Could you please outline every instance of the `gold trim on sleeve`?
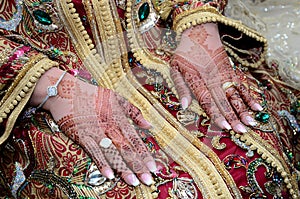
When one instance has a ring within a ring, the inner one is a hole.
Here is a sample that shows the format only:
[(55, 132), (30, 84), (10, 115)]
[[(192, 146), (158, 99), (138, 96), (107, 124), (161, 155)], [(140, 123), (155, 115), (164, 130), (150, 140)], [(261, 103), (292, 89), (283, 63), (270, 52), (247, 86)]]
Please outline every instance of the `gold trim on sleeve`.
[(23, 69), (19, 73), (15, 79), (15, 80), (11, 86), (1, 102), (0, 109), (0, 124), (7, 118), (4, 134), (0, 138), (0, 145), (4, 143), (9, 136), (12, 129), (18, 117), (25, 106), (29, 100), (37, 82), (41, 76), (46, 71), (53, 67), (58, 66), (58, 63), (50, 60), (41, 55), (34, 58), (24, 65)]
[(206, 23), (220, 23), (232, 27), (240, 32), (257, 41), (258, 42), (262, 43), (263, 48), (263, 52), (260, 56), (260, 59), (253, 63), (248, 62), (240, 57), (233, 51), (234, 47), (227, 42), (223, 42), (226, 51), (240, 63), (244, 66), (248, 67), (257, 68), (264, 62), (267, 50), (267, 40), (260, 34), (256, 31), (244, 25), (239, 21), (225, 17), (217, 11), (217, 9), (211, 6), (203, 6), (195, 9), (183, 12), (177, 15), (173, 23), (173, 28), (177, 33), (177, 40), (180, 39), (183, 32), (190, 27)]

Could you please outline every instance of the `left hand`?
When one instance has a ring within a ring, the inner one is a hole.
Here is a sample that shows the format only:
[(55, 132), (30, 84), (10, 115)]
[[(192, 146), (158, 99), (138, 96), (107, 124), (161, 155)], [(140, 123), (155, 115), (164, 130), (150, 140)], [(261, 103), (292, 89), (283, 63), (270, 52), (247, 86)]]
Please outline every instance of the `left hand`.
[[(57, 95), (49, 98), (42, 108), (49, 111), (62, 130), (62, 132), (79, 145), (88, 153), (104, 176), (111, 179), (114, 178), (114, 171), (122, 176), (125, 182), (130, 185), (137, 186), (141, 181), (147, 185), (151, 185), (153, 181), (150, 171), (156, 171), (156, 165), (154, 160), (138, 133), (128, 120), (129, 118), (141, 128), (149, 129), (152, 126), (144, 119), (140, 110), (116, 93), (111, 90), (89, 84), (76, 78), (67, 73), (57, 87), (58, 92)], [(45, 98), (47, 87), (55, 84), (63, 72), (60, 69), (52, 68), (45, 73), (38, 82), (31, 99), (31, 105), (36, 106)]]
[(241, 72), (233, 69), (219, 36), (217, 24), (211, 23), (199, 25), (186, 30), (183, 34), (180, 42), (176, 50), (171, 63), (171, 74), (180, 98), (184, 110), (191, 102), (191, 98), (190, 89), (202, 107), (211, 119), (211, 123), (216, 123), (216, 125), (222, 129), (232, 129), (240, 133), (248, 132), (244, 125), (256, 126), (256, 123), (248, 111), (248, 106), (255, 111), (259, 111), (263, 108), (249, 95), (247, 80)]

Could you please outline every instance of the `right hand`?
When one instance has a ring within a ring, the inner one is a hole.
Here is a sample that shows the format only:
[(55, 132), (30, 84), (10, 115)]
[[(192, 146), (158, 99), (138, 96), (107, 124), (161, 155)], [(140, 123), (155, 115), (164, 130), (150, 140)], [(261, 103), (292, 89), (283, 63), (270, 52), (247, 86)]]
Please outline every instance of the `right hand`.
[(180, 42), (176, 50), (171, 63), (171, 75), (173, 79), (181, 101), (183, 109), (190, 104), (192, 99), (190, 90), (194, 94), (199, 103), (211, 119), (211, 124), (215, 124), (222, 129), (233, 130), (239, 133), (243, 133), (248, 132), (244, 125), (254, 126), (257, 124), (249, 112), (249, 108), (255, 111), (261, 111), (263, 108), (254, 100), (250, 94), (247, 80), (239, 70), (234, 70), (230, 63), (229, 58), (220, 39), (217, 24), (210, 23), (198, 25), (183, 32)]
[[(113, 170), (120, 174), (127, 184), (137, 186), (139, 183), (138, 177), (143, 183), (149, 185), (153, 183), (151, 175), (149, 171), (154, 172), (156, 168), (155, 162), (150, 153), (134, 128), (129, 122), (127, 117), (129, 117), (139, 126), (147, 129), (152, 127), (143, 117), (140, 111), (134, 106), (117, 94), (110, 90), (95, 86), (82, 81), (68, 74), (66, 74), (58, 87), (58, 95), (54, 97), (50, 97), (48, 101), (44, 104), (43, 108), (50, 111), (55, 121), (57, 121), (60, 127), (65, 134), (75, 142), (79, 144), (91, 157), (102, 174), (109, 179), (115, 178)], [(46, 94), (46, 87), (56, 83), (62, 71), (58, 69), (54, 68), (45, 73), (39, 81), (32, 97), (31, 104), (36, 106)]]

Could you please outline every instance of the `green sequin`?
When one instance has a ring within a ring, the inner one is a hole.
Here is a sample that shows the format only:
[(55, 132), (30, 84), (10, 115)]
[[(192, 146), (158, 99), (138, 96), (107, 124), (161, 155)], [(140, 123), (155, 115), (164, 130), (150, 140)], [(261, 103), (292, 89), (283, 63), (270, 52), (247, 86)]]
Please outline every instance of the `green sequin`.
[(267, 123), (270, 117), (270, 114), (265, 112), (259, 112), (255, 115), (255, 119), (260, 122), (265, 123)]
[(36, 20), (40, 23), (44, 25), (51, 25), (52, 23), (51, 17), (45, 12), (41, 10), (36, 10), (32, 12), (34, 13), (33, 14)]
[(148, 3), (147, 2), (143, 4), (142, 4), (140, 8), (139, 7), (138, 16), (141, 22), (142, 21), (143, 21), (149, 16), (150, 12), (150, 8)]

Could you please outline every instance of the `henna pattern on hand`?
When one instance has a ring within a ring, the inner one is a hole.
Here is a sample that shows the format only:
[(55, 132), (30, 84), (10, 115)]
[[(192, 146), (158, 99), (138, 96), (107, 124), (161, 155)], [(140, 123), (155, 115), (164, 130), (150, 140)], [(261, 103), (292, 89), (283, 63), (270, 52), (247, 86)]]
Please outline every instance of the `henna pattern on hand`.
[[(240, 121), (247, 125), (252, 124), (251, 116), (248, 112), (248, 106), (255, 110), (257, 106), (257, 104), (250, 95), (246, 86), (247, 82), (242, 80), (242, 74), (234, 71), (232, 67), (227, 54), (220, 40), (216, 24), (202, 24), (186, 30), (182, 36), (182, 39), (176, 50), (171, 63), (172, 68), (171, 72), (175, 70), (180, 71), (181, 74), (184, 80), (180, 79), (178, 74), (174, 77), (177, 77), (175, 84), (179, 84), (181, 86), (175, 86), (182, 89), (178, 94), (188, 93), (187, 88), (181, 85), (185, 82), (188, 86), (205, 111), (222, 129), (224, 126), (225, 118), (236, 132), (245, 132), (246, 130)], [(222, 86), (225, 83), (234, 82), (234, 86), (223, 90)]]
[[(75, 85), (73, 81), (69, 80), (63, 80), (60, 84), (59, 88), (58, 86), (58, 91), (61, 95), (59, 96), (63, 97), (61, 98), (72, 99), (72, 93), (74, 93)], [(49, 80), (51, 83), (51, 85), (53, 85), (57, 82), (57, 78), (54, 78), (50, 76), (49, 79)]]
[[(156, 168), (147, 168), (149, 162), (155, 166), (154, 160), (134, 128), (129, 122), (127, 117), (131, 117), (133, 121), (143, 127), (150, 127), (139, 110), (123, 98), (110, 90), (88, 84), (77, 79), (69, 75), (68, 77), (63, 79), (61, 83), (58, 87), (58, 94), (52, 102), (56, 104), (50, 107), (58, 107), (60, 103), (64, 105), (61, 110), (49, 110), (57, 121), (60, 127), (65, 134), (84, 149), (91, 157), (104, 176), (111, 178), (113, 177), (113, 169), (122, 176), (127, 183), (131, 185), (138, 185), (139, 181), (134, 174), (136, 174), (144, 183), (148, 185), (152, 183), (152, 179), (149, 170), (153, 171)], [(110, 138), (113, 143), (107, 147), (104, 147), (100, 144), (102, 140)], [(50, 80), (55, 78), (49, 77)]]

